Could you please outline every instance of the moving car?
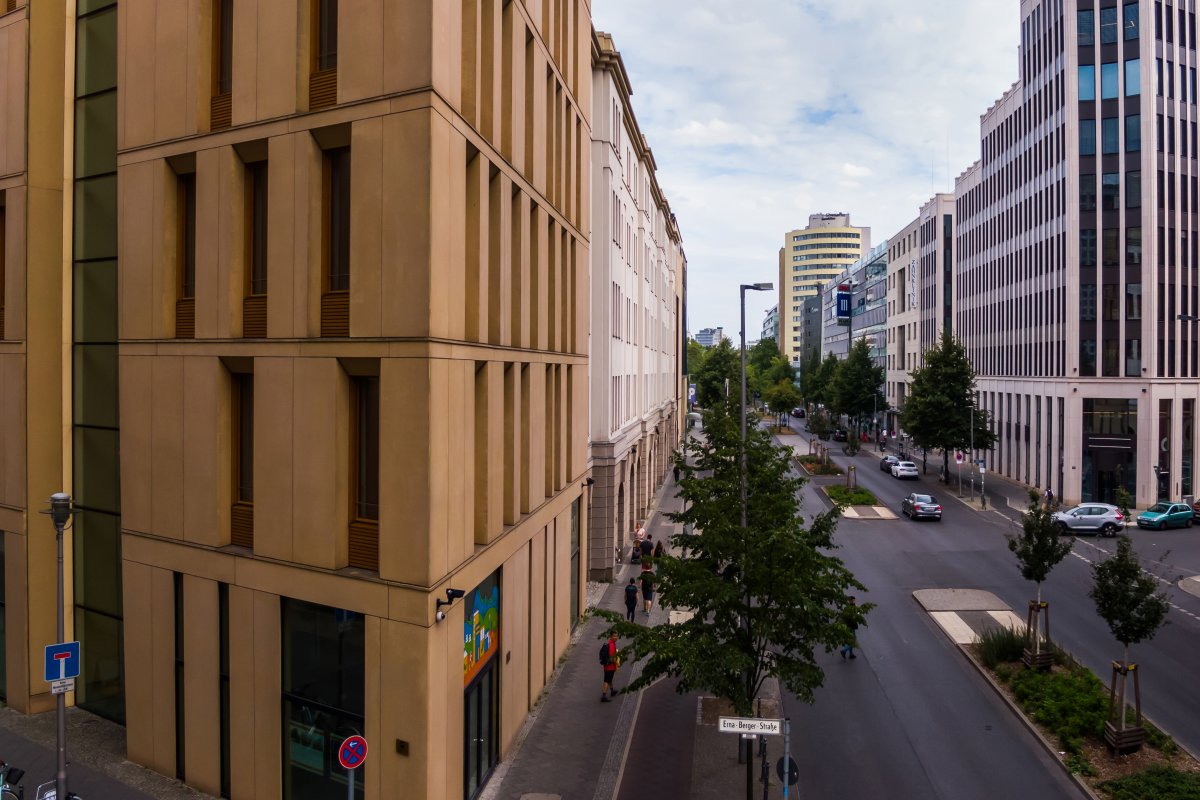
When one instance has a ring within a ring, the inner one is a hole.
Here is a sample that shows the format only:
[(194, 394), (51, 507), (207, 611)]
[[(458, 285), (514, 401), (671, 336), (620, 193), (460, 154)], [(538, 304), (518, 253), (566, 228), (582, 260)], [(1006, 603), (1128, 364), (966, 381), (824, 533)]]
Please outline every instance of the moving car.
[(833, 433), (833, 440), (836, 441), (844, 442), (848, 440), (848, 432), (844, 429), (838, 428)]
[(902, 513), (914, 520), (929, 518), (940, 521), (942, 516), (942, 507), (932, 495), (917, 493), (910, 493), (901, 501), (901, 509)]
[(805, 409), (798, 407), (791, 410), (790, 416), (798, 418), (806, 418), (806, 413)]
[(1068, 510), (1053, 513), (1053, 518), (1063, 532), (1095, 532), (1108, 537), (1114, 536), (1125, 527), (1125, 518), (1116, 506), (1102, 503), (1084, 503)]
[(919, 475), (918, 469), (914, 462), (907, 461), (900, 461), (891, 466), (890, 470), (893, 477), (898, 478), (906, 478), (917, 479)]
[(888, 454), (881, 459), (880, 466), (881, 471), (890, 472), (892, 466), (899, 462), (900, 460), (897, 456)]
[(1193, 523), (1193, 512), (1190, 506), (1183, 503), (1172, 503), (1158, 502), (1137, 517), (1136, 523), (1139, 528), (1151, 528), (1162, 530), (1168, 527), (1191, 527)]

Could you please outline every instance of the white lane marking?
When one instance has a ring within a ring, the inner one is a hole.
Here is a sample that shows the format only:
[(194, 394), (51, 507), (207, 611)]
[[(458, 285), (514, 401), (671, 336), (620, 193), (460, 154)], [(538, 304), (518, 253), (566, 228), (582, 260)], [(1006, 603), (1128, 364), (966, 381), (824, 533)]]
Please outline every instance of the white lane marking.
[(977, 636), (971, 628), (955, 611), (935, 611), (928, 613), (956, 644), (974, 644), (977, 640)]
[(1026, 622), (1016, 615), (1012, 610), (1007, 609), (1002, 611), (996, 610), (988, 611), (989, 615), (1004, 627), (1023, 634), (1026, 627)]
[[(1200, 615), (1197, 614), (1172, 602), (1168, 602), (1170, 608), (1196, 621), (1200, 621)], [(1168, 587), (1173, 587), (1174, 583), (1153, 573), (1143, 569), (1142, 572), (1148, 575), (1161, 584)], [(1107, 555), (1111, 555), (1111, 553), (1089, 542), (1084, 542), (1076, 538), (1077, 543), (1083, 544)], [(1079, 553), (1072, 551), (1071, 555), (1081, 560), (1090, 565), (1094, 565), (1096, 562)]]

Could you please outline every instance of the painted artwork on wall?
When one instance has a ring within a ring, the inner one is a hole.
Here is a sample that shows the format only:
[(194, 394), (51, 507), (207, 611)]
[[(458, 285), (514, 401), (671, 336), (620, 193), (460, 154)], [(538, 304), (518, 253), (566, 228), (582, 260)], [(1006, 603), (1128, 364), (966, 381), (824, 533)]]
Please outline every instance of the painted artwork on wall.
[(499, 611), (500, 598), (499, 575), (497, 571), (467, 594), (464, 624), (464, 685), (470, 684), (474, 678), (499, 649), (500, 640)]

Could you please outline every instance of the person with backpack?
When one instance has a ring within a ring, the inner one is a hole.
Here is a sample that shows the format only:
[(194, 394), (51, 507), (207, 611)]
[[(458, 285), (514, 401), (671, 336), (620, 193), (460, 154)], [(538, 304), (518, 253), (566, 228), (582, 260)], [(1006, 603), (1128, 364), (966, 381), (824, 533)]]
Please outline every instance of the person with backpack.
[(656, 559), (660, 558), (665, 552), (663, 543), (662, 539), (655, 543), (653, 554), (653, 558)]
[(625, 587), (624, 592), (627, 611), (627, 620), (631, 622), (635, 621), (635, 613), (638, 602), (638, 589), (635, 578), (630, 577), (628, 583)]
[(654, 554), (654, 544), (652, 535), (647, 534), (640, 542), (640, 554), (642, 559), (652, 558)]
[(649, 616), (653, 603), (653, 590), (654, 582), (656, 577), (654, 572), (647, 568), (643, 568), (640, 576), (641, 588), (645, 613)]
[(616, 671), (620, 664), (617, 645), (617, 633), (613, 631), (606, 642), (600, 647), (599, 659), (603, 669), (604, 680), (601, 698), (601, 702), (609, 702), (610, 698), (617, 693), (613, 686)]
[(850, 642), (842, 646), (841, 651), (841, 655), (843, 659), (857, 659), (854, 650), (857, 644), (855, 632), (858, 630), (858, 623), (854, 613), (856, 604), (854, 598), (850, 597), (848, 606), (843, 613), (843, 618), (846, 624), (850, 629), (852, 638)]

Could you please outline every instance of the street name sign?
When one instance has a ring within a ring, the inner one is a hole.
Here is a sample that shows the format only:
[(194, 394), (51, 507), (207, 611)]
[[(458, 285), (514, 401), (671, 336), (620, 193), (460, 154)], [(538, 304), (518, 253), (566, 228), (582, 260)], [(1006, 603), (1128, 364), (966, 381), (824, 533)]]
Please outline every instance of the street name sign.
[(782, 735), (782, 719), (745, 718), (719, 717), (719, 732), (731, 732), (756, 735)]
[(52, 694), (54, 695), (61, 694), (75, 690), (75, 678), (67, 678), (65, 679), (52, 681), (51, 684)]

